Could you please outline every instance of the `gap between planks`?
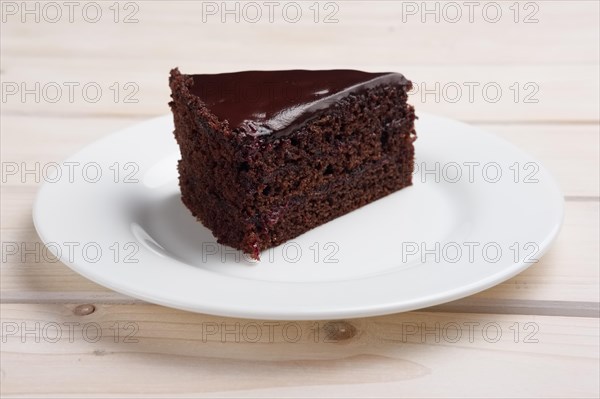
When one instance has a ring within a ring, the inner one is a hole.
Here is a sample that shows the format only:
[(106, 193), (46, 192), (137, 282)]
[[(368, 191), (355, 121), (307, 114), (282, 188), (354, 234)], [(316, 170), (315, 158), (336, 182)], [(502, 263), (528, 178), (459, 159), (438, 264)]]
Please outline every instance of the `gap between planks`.
[[(424, 312), (485, 314), (526, 315), (570, 317), (600, 318), (600, 303), (588, 301), (561, 301), (539, 300), (527, 300), (472, 298), (467, 297), (460, 300), (450, 302), (427, 308), (417, 309)], [(147, 302), (120, 294), (115, 292), (99, 293), (90, 294), (89, 292), (79, 293), (75, 292), (66, 294), (53, 292), (46, 292), (43, 300), (32, 298), (22, 297), (18, 293), (4, 294), (0, 299), (0, 304), (81, 304), (86, 303), (106, 305), (147, 305)]]

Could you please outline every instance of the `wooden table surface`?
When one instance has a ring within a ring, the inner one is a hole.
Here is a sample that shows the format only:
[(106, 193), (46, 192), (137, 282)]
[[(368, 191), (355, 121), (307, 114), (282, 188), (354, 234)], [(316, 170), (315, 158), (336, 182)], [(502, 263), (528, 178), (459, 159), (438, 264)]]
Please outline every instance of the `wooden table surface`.
[[(2, 1), (1, 38), (1, 145), (2, 167), (1, 225), (2, 239), (1, 288), (2, 347), (0, 384), (5, 397), (299, 397), (463, 397), (599, 397), (599, 390), (599, 91), (599, 1), (475, 2), (472, 9), (463, 2), (358, 1), (253, 3), (137, 1), (116, 3), (112, 1), (58, 3)], [(92, 283), (61, 264), (48, 259), (33, 226), (31, 210), (36, 191), (44, 178), (40, 171), (51, 162), (59, 162), (87, 144), (114, 131), (168, 112), (167, 73), (174, 65), (189, 73), (257, 69), (348, 67), (402, 72), (414, 81), (417, 89), (410, 98), (416, 109), (465, 121), (493, 132), (534, 155), (555, 175), (565, 196), (564, 228), (549, 252), (527, 271), (489, 290), (458, 301), (414, 312), (350, 320), (278, 322), (224, 318), (175, 310), (135, 300)], [(255, 340), (255, 330), (268, 331)]]

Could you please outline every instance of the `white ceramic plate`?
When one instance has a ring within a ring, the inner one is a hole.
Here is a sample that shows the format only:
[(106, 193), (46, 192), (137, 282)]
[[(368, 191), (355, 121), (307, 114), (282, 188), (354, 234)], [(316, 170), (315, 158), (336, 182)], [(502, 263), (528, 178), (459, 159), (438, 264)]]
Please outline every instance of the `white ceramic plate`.
[(34, 208), (34, 223), (49, 252), (78, 273), (110, 289), (150, 302), (192, 311), (226, 316), (273, 319), (317, 319), (358, 317), (412, 310), (453, 300), (487, 289), (521, 272), (542, 256), (558, 233), (563, 218), (563, 199), (556, 183), (541, 164), (507, 142), (474, 127), (440, 117), (421, 115), (417, 123), (416, 166), (414, 185), (313, 230), (284, 245), (262, 253), (260, 263), (252, 263), (232, 249), (218, 245), (210, 232), (194, 219), (180, 201), (176, 168), (179, 152), (172, 134), (172, 117), (165, 116), (122, 130), (90, 145), (60, 165), (48, 165)]

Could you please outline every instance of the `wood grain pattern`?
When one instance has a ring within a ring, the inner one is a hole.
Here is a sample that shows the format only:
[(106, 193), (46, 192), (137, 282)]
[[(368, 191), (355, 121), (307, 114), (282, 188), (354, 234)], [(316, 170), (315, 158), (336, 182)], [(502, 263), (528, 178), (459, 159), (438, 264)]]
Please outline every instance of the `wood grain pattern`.
[[(273, 24), (263, 19), (251, 24), (242, 16), (238, 24), (230, 17), (222, 24), (220, 11), (215, 17), (203, 14), (203, 2), (184, 1), (162, 13), (167, 3), (160, 1), (140, 1), (135, 23), (115, 23), (110, 2), (103, 2), (103, 17), (96, 23), (87, 23), (80, 16), (71, 23), (20, 23), (19, 15), (7, 17), (1, 41), (3, 51), (2, 78), (4, 82), (24, 83), (29, 88), (36, 84), (75, 82), (80, 84), (71, 102), (66, 89), (58, 102), (36, 101), (29, 95), (24, 105), (20, 95), (9, 95), (3, 105), (5, 114), (58, 116), (159, 115), (168, 112), (167, 70), (178, 65), (185, 71), (220, 72), (224, 70), (351, 67), (367, 69), (400, 71), (412, 79), (419, 89), (412, 98), (418, 109), (469, 121), (597, 122), (600, 90), (597, 18), (599, 7), (596, 1), (573, 1), (520, 2), (518, 16), (512, 2), (498, 2), (502, 18), (493, 24), (483, 10), (485, 1), (476, 12), (460, 6), (462, 18), (455, 23), (450, 22), (449, 11), (442, 12), (450, 1), (433, 2), (440, 14), (426, 14), (424, 2), (366, 1), (329, 2), (337, 5), (336, 23), (325, 23), (324, 4), (316, 24), (310, 2), (299, 2), (302, 18), (296, 23), (289, 23), (277, 12)], [(104, 93), (97, 102), (85, 101), (80, 89), (89, 82), (97, 83)], [(125, 103), (123, 96), (131, 92), (122, 88), (130, 81), (140, 89), (133, 97), (137, 103)], [(117, 82), (121, 97), (116, 101), (110, 87)], [(494, 87), (488, 92), (482, 89), (491, 82), (503, 92), (497, 97)], [(537, 22), (525, 23), (526, 16), (532, 14)], [(471, 97), (467, 84), (476, 84)], [(408, 8), (417, 5), (417, 14), (412, 14)], [(412, 51), (399, 51), (406, 45)], [(91, 47), (88, 43), (105, 43)], [(426, 90), (434, 92), (422, 97)], [(530, 82), (536, 87), (525, 87)]]
[[(38, 57), (48, 61), (66, 59), (81, 64), (91, 65), (104, 60), (110, 62), (116, 72), (125, 63), (136, 60), (142, 65), (164, 65), (163, 71), (174, 62), (198, 70), (209, 68), (218, 72), (224, 68), (244, 69), (250, 66), (283, 65), (315, 67), (315, 62), (321, 65), (377, 65), (385, 64), (408, 65), (598, 65), (599, 55), (594, 49), (598, 39), (597, 15), (600, 9), (597, 1), (539, 1), (534, 17), (538, 22), (525, 23), (524, 5), (516, 24), (510, 2), (499, 1), (502, 15), (498, 22), (487, 22), (495, 19), (491, 9), (487, 21), (482, 14), (484, 1), (473, 15), (473, 23), (469, 22), (467, 7), (462, 8), (465, 17), (453, 24), (441, 15), (436, 23), (435, 15), (424, 16), (420, 7), (418, 13), (411, 16), (402, 1), (338, 1), (337, 22), (324, 23), (324, 12), (315, 24), (311, 7), (313, 2), (300, 1), (302, 18), (297, 23), (288, 23), (282, 16), (283, 3), (270, 24), (267, 13), (255, 24), (242, 17), (237, 24), (233, 16), (226, 17), (223, 24), (220, 12), (203, 20), (202, 2), (182, 1), (172, 8), (167, 1), (138, 1), (137, 23), (114, 23), (114, 14), (108, 9), (112, 3), (103, 2), (103, 17), (96, 23), (86, 23), (83, 18), (76, 18), (72, 24), (58, 23), (19, 23), (19, 15), (3, 24), (2, 46), (6, 54), (33, 59)], [(440, 1), (440, 8), (451, 1)], [(401, 51), (405, 45), (413, 51)], [(187, 44), (189, 51), (181, 51)]]
[[(600, 259), (597, 249), (600, 235), (598, 202), (567, 202), (565, 220), (561, 234), (548, 253), (536, 264), (517, 276), (497, 286), (461, 301), (457, 301), (447, 305), (454, 311), (471, 311), (475, 309), (492, 313), (503, 313), (508, 301), (524, 301), (521, 306), (530, 309), (537, 306), (530, 301), (540, 301), (537, 307), (550, 311), (556, 308), (556, 300), (564, 304), (552, 315), (587, 315), (597, 313), (600, 294), (598, 263)], [(23, 215), (16, 223), (30, 227), (15, 229), (3, 228), (3, 242), (7, 245), (19, 245), (19, 249), (8, 254), (3, 261), (1, 271), (2, 302), (24, 303), (51, 302), (77, 302), (88, 298), (93, 302), (129, 303), (138, 301), (104, 288), (71, 271), (46, 252), (32, 226), (29, 215)], [(15, 199), (13, 207), (17, 208), (24, 201)], [(587, 311), (582, 313), (582, 303), (589, 303)], [(511, 305), (514, 309), (518, 304)]]
[[(114, 396), (169, 393), (176, 395), (212, 396), (217, 392), (234, 396), (285, 396), (291, 392), (333, 392), (332, 388), (346, 387), (340, 391), (359, 396), (369, 396), (371, 383), (379, 387), (380, 396), (425, 397), (445, 396), (450, 387), (457, 396), (480, 397), (500, 390), (504, 395), (553, 397), (558, 388), (563, 395), (590, 396), (599, 386), (593, 377), (599, 368), (596, 356), (598, 319), (533, 316), (513, 316), (416, 312), (349, 321), (309, 322), (274, 322), (227, 319), (176, 311), (150, 305), (97, 306), (95, 312), (86, 316), (74, 316), (74, 305), (5, 305), (1, 309), (9, 333), (4, 342), (3, 393), (8, 394), (74, 396), (85, 387), (84, 394), (108, 393)], [(466, 376), (471, 383), (467, 386), (447, 385)], [(329, 388), (324, 391), (303, 391), (302, 387)], [(36, 384), (26, 384), (34, 375)]]
[[(592, 65), (554, 65), (534, 66), (525, 64), (504, 66), (477, 65), (443, 66), (392, 64), (373, 65), (349, 64), (364, 69), (401, 71), (414, 82), (414, 87), (409, 100), (419, 111), (443, 115), (470, 122), (556, 122), (593, 123), (598, 121), (600, 80), (597, 67)], [(169, 90), (167, 82), (168, 70), (178, 65), (184, 71), (209, 71), (213, 69), (175, 61), (157, 62), (150, 68), (140, 68), (140, 60), (122, 60), (118, 70), (107, 72), (106, 64), (113, 61), (107, 60), (90, 65), (70, 66), (65, 68), (61, 60), (40, 62), (16, 56), (11, 61), (26, 67), (15, 68), (9, 64), (2, 76), (5, 82), (19, 85), (15, 94), (7, 94), (3, 114), (12, 116), (80, 117), (106, 117), (158, 116), (168, 113)], [(290, 64), (249, 64), (237, 66), (238, 69), (250, 68), (277, 69), (294, 67)], [(97, 97), (93, 88), (85, 96), (82, 89), (87, 85), (97, 86), (100, 91)], [(23, 95), (23, 90), (33, 90), (38, 83), (40, 95)], [(68, 87), (65, 82), (77, 84), (70, 101)], [(345, 67), (316, 62), (312, 67)], [(55, 102), (54, 86), (58, 87), (62, 96)], [(232, 66), (220, 69), (236, 69)]]
[[(464, 2), (335, 1), (318, 3), (318, 23), (314, 23), (314, 1), (298, 1), (303, 17), (296, 23), (287, 22), (277, 13), (273, 24), (263, 18), (257, 24), (218, 15), (202, 17), (207, 2), (134, 1), (136, 23), (122, 23), (129, 10), (121, 1), (116, 23), (113, 1), (101, 1), (102, 19), (90, 24), (76, 11), (73, 22), (21, 21), (21, 15), (3, 12), (0, 39), (0, 78), (3, 85), (0, 114), (0, 153), (3, 168), (0, 209), (2, 260), (0, 264), (0, 317), (1, 321), (0, 392), (1, 397), (464, 397), (600, 397), (599, 365), (600, 239), (600, 38), (599, 1), (497, 1), (503, 18), (492, 24), (480, 12), (488, 2), (478, 3), (471, 23)], [(350, 320), (279, 322), (235, 319), (195, 314), (143, 303), (92, 283), (60, 263), (46, 260), (31, 220), (31, 207), (40, 183), (30, 176), (6, 174), (6, 165), (32, 165), (61, 161), (94, 140), (148, 118), (168, 114), (167, 71), (175, 65), (186, 71), (218, 72), (244, 69), (343, 68), (401, 71), (416, 83), (410, 99), (419, 112), (430, 112), (473, 123), (514, 143), (542, 162), (556, 178), (566, 198), (565, 222), (557, 241), (539, 263), (506, 282), (468, 298), (416, 312)], [(61, 99), (53, 102), (51, 92), (22, 96), (9, 90), (33, 87), (55, 84), (63, 88)], [(40, 247), (23, 259), (7, 250), (6, 245), (14, 243)], [(85, 99), (80, 88), (90, 82), (103, 90), (97, 102)], [(454, 3), (463, 12), (460, 22), (449, 22)], [(65, 82), (78, 84), (71, 102)], [(323, 21), (334, 4), (336, 23)], [(435, 13), (423, 15), (424, 7), (440, 9), (437, 22)], [(500, 96), (482, 90), (484, 86), (502, 90)]]
[[(118, 117), (70, 117), (50, 116), (31, 118), (25, 116), (3, 115), (2, 127), (13, 134), (3, 137), (0, 153), (4, 162), (16, 163), (18, 168), (15, 174), (5, 174), (4, 186), (14, 186), (18, 190), (37, 185), (43, 179), (35, 179), (35, 175), (23, 175), (26, 168), (33, 169), (37, 161), (43, 167), (44, 163), (53, 162), (61, 163), (67, 157), (94, 140), (114, 131), (128, 127), (142, 120), (143, 116), (118, 118)], [(598, 197), (600, 193), (600, 172), (596, 166), (600, 159), (600, 126), (596, 124), (536, 124), (516, 123), (506, 124), (474, 123), (484, 129), (495, 133), (523, 149), (541, 162), (556, 177), (563, 192), (566, 197)], [(24, 146), (23, 142), (38, 143), (34, 146)]]

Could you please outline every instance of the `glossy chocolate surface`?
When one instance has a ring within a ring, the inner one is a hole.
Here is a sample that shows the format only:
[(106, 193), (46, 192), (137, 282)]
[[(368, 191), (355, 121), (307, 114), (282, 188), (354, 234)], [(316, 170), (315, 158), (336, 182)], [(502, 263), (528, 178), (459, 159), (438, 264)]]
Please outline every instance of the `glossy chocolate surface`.
[(410, 82), (402, 75), (397, 73), (371, 73), (353, 70), (323, 70), (319, 71), (299, 70), (288, 70), (284, 71), (251, 71), (217, 74), (189, 75), (195, 84), (189, 90), (206, 104), (207, 108), (221, 120), (227, 120), (230, 127), (252, 135), (263, 135), (288, 130), (292, 126), (305, 121), (317, 112), (326, 108), (343, 97), (356, 92), (380, 85), (391, 84), (409, 86)]

